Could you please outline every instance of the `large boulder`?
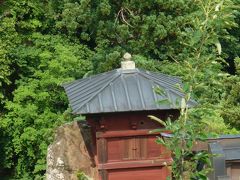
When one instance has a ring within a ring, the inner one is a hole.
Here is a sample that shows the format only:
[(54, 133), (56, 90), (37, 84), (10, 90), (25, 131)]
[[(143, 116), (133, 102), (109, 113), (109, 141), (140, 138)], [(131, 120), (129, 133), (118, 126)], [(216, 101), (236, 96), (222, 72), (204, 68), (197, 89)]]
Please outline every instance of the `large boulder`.
[(55, 137), (55, 141), (48, 147), (47, 160), (47, 165), (46, 180), (78, 180), (77, 173), (81, 172), (87, 175), (91, 179), (97, 179), (97, 170), (96, 165), (94, 159), (92, 141), (90, 129), (83, 123), (78, 122), (74, 122), (70, 124), (66, 124), (62, 126), (57, 129)]

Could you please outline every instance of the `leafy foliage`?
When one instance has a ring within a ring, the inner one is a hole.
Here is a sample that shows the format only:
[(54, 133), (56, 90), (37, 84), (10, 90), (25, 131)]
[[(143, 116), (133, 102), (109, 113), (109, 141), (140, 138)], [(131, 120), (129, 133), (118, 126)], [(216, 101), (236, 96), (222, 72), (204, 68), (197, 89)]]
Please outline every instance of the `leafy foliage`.
[(226, 123), (232, 124), (230, 125), (239, 129), (240, 125), (239, 118), (240, 120), (240, 94), (239, 96), (240, 88), (240, 59), (238, 58), (235, 59), (236, 74), (228, 77), (224, 82), (226, 90), (225, 89), (224, 96), (222, 104), (222, 109), (221, 113), (222, 117), (226, 120)]
[(172, 1), (156, 0), (144, 1), (134, 0), (130, 1), (122, 0), (115, 1), (103, 0), (66, 0), (62, 1), (50, 0), (46, 1), (34, 0), (9, 0), (0, 2), (0, 123), (0, 152), (5, 155), (0, 157), (0, 172), (2, 168), (13, 169), (15, 178), (23, 178), (32, 179), (40, 178), (44, 174), (46, 149), (51, 140), (51, 135), (57, 125), (70, 120), (66, 97), (60, 85), (73, 79), (110, 70), (119, 66), (122, 55), (127, 51), (131, 53), (138, 67), (154, 71), (160, 71), (168, 74), (180, 76), (184, 81), (190, 81), (193, 86), (194, 98), (201, 104), (196, 111), (196, 117), (208, 123), (209, 131), (214, 131), (220, 133), (234, 133), (238, 132), (233, 127), (240, 130), (238, 101), (239, 97), (238, 89), (239, 85), (239, 53), (239, 0), (193, 0), (180, 0)]
[[(193, 110), (188, 108), (188, 101), (190, 100), (192, 91), (191, 92), (192, 87), (185, 90), (182, 87), (180, 90), (186, 95), (181, 99), (180, 110), (180, 117), (176, 120), (172, 120), (169, 118), (166, 122), (156, 117), (148, 116), (159, 123), (165, 127), (163, 129), (153, 130), (156, 132), (160, 132), (160, 135), (156, 141), (159, 145), (160, 144), (164, 145), (167, 149), (171, 151), (173, 157), (172, 172), (172, 178), (177, 180), (194, 179), (198, 179), (207, 180), (207, 175), (210, 170), (210, 165), (211, 165), (209, 157), (210, 155), (206, 152), (202, 151), (196, 152), (192, 151), (194, 146), (197, 141), (202, 141), (207, 140), (210, 134), (202, 131), (202, 127), (200, 122), (195, 119), (188, 119), (192, 116), (188, 115), (195, 112)], [(199, 162), (203, 163), (206, 167), (202, 169), (197, 171), (197, 167)], [(172, 104), (173, 102), (169, 102)]]
[(88, 180), (91, 179), (87, 177), (89, 176), (86, 176), (84, 172), (80, 171), (77, 173), (77, 175), (78, 179), (81, 180)]
[[(48, 144), (51, 142), (54, 128), (64, 122), (69, 120), (69, 115), (62, 113), (68, 108), (66, 97), (61, 86), (62, 83), (72, 80), (74, 78), (81, 78), (88, 72), (92, 70), (92, 66), (89, 60), (93, 53), (85, 46), (70, 42), (68, 39), (55, 35), (43, 35), (39, 33), (33, 33), (31, 36), (31, 45), (25, 45), (19, 46), (15, 49), (16, 53), (14, 58), (26, 63), (21, 68), (28, 72), (29, 76), (25, 76), (16, 81), (17, 87), (13, 94), (13, 100), (6, 102), (5, 108), (8, 113), (2, 117), (0, 127), (5, 130), (1, 142), (4, 148), (2, 150), (5, 154), (2, 167), (16, 167), (16, 176), (28, 178), (37, 177), (45, 173), (46, 160), (46, 152)], [(3, 141), (9, 138), (9, 141)]]

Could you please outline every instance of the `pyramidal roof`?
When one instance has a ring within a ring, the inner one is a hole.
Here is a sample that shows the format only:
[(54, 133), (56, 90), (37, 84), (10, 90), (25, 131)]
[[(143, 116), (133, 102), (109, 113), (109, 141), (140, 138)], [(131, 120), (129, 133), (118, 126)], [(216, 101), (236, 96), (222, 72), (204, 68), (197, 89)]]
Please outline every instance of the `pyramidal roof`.
[[(137, 111), (156, 110), (179, 109), (179, 107), (175, 103), (185, 95), (177, 89), (176, 84), (182, 84), (179, 78), (167, 75), (161, 73), (151, 72), (135, 68), (135, 66), (130, 68), (122, 68), (113, 70), (108, 72), (82, 79), (63, 85), (68, 97), (73, 113), (78, 114), (88, 114), (101, 113), (118, 112)], [(165, 93), (157, 94), (153, 88), (158, 87)], [(190, 107), (196, 105), (195, 101), (191, 100), (187, 103)], [(165, 101), (167, 100), (173, 103), (156, 103), (159, 101)]]

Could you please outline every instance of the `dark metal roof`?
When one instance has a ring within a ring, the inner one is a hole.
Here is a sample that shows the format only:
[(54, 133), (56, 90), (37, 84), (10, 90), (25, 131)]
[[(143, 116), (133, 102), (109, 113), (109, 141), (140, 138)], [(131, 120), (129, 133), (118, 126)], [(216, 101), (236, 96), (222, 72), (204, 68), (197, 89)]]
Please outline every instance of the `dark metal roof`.
[[(74, 113), (79, 114), (88, 114), (97, 113), (114, 112), (137, 111), (149, 110), (168, 109), (178, 109), (175, 104), (162, 104), (156, 103), (157, 101), (167, 99), (174, 102), (185, 95), (176, 88), (176, 84), (182, 84), (179, 78), (167, 75), (160, 73), (151, 72), (135, 68), (128, 70), (118, 69), (91, 77), (85, 78), (63, 85), (67, 94), (71, 106)], [(155, 93), (154, 88), (159, 86), (166, 93), (161, 95)], [(188, 102), (188, 106), (192, 106), (196, 104), (196, 102), (192, 100)]]
[(240, 147), (238, 146), (239, 147), (224, 148), (225, 159), (228, 160), (240, 160)]
[(226, 135), (221, 135), (217, 138), (214, 139), (239, 139), (240, 138), (240, 134), (224, 134)]
[[(240, 135), (238, 134), (236, 135), (222, 135), (219, 137), (214, 139), (217, 140), (209, 143), (213, 145), (209, 146), (210, 147), (210, 151), (215, 151), (215, 154), (221, 154), (224, 156), (224, 159), (229, 161), (234, 160), (240, 160)], [(218, 153), (217, 152), (218, 150)]]

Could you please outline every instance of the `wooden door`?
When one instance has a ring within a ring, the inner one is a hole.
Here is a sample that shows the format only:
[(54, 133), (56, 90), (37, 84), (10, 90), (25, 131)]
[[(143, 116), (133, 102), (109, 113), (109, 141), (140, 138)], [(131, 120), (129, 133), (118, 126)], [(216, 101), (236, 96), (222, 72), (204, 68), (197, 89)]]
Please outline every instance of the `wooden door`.
[[(143, 137), (139, 137), (135, 136), (137, 137), (131, 137), (123, 139), (123, 158), (121, 159), (126, 160), (131, 160), (146, 159), (146, 141), (147, 139)], [(110, 146), (109, 148), (111, 148)]]

